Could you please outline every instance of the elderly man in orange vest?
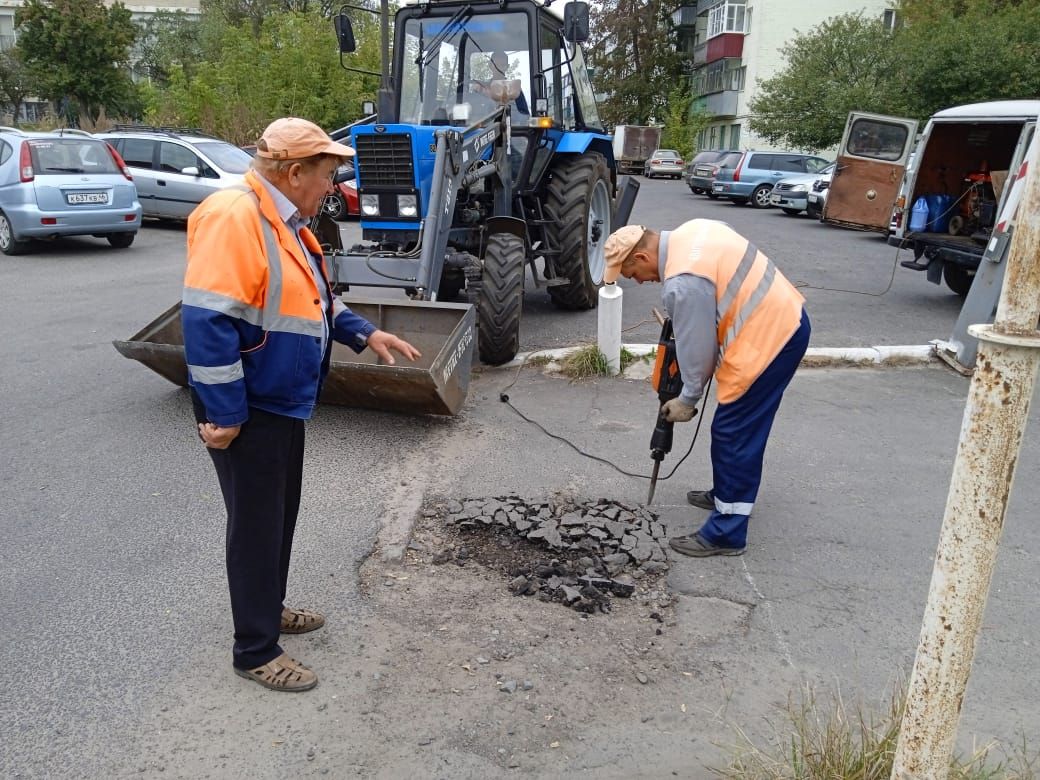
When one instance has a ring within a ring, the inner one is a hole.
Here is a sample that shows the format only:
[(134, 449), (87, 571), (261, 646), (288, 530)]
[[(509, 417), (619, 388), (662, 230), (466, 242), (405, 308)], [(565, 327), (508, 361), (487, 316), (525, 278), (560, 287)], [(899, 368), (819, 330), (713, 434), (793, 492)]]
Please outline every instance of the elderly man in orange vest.
[(721, 222), (696, 218), (671, 231), (657, 232), (641, 226), (626, 226), (614, 232), (606, 241), (605, 283), (614, 283), (619, 275), (639, 282), (663, 282), (662, 301), (673, 323), (678, 361), (684, 385), (680, 396), (666, 403), (663, 414), (672, 422), (688, 422), (696, 413), (696, 405), (713, 373), (716, 377), (718, 405), (711, 427), (712, 489), (687, 493), (688, 503), (712, 511), (698, 532), (670, 539), (670, 547), (681, 554), (698, 557), (744, 554), (748, 523), (757, 496), (768, 435), (785, 390), (807, 348), (811, 330), (802, 295), (753, 244)]
[(333, 294), (320, 245), (306, 225), (333, 189), (333, 175), (353, 149), (333, 141), (320, 127), (299, 117), (272, 121), (258, 141), (256, 156), (242, 186), (226, 188), (208, 197), (191, 213), (187, 228), (188, 259), (182, 302), (182, 327), (198, 433), (215, 465), (227, 512), (226, 563), (234, 627), (233, 668), (237, 674), (275, 691), (306, 691), (318, 684), (315, 672), (289, 656), (279, 645), (279, 634), (300, 634), (321, 628), (326, 621), (320, 612), (285, 606), (292, 543), (301, 500), (306, 420), (311, 417), (330, 366), (332, 341), (339, 341), (358, 353), (368, 348), (393, 365), (392, 351), (411, 361), (422, 356), (412, 345), (355, 314)]

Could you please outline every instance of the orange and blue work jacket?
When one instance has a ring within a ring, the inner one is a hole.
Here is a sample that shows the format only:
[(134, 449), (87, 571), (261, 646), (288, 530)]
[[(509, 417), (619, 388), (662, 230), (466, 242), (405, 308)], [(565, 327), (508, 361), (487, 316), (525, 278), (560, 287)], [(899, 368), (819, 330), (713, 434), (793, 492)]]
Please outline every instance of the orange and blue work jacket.
[(714, 220), (694, 219), (661, 234), (658, 251), (660, 277), (663, 281), (662, 300), (673, 322), (678, 362), (685, 386), (680, 397), (691, 406), (699, 399), (709, 378), (716, 374), (718, 403), (730, 403), (740, 398), (777, 356), (801, 324), (804, 297), (756, 247), (725, 224)]
[[(204, 404), (209, 421), (221, 426), (235, 426), (248, 420), (250, 407), (303, 420), (310, 417), (329, 367), (331, 348), (326, 333), (360, 353), (377, 327), (350, 311), (330, 290), (319, 243), (306, 227), (296, 235), (281, 217), (270, 192), (254, 171), (245, 176), (245, 187), (222, 190), (206, 198), (189, 217), (187, 232), (188, 258), (182, 302), (182, 323), (189, 380)], [(321, 278), (317, 280), (300, 241), (314, 255)]]

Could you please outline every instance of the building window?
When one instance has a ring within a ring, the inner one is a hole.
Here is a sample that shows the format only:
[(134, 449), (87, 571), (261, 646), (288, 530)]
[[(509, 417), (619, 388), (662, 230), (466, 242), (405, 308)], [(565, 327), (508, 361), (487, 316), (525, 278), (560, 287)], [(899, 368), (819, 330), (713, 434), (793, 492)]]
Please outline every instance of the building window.
[(717, 149), (719, 148), (717, 144), (718, 138), (718, 126), (711, 126), (709, 130), (709, 149)]
[(729, 148), (735, 150), (739, 149), (741, 126), (740, 124), (733, 124), (730, 129), (730, 144)]
[(719, 131), (719, 149), (726, 149), (726, 126), (720, 126)]
[(726, 0), (728, 1), (709, 10), (708, 19), (708, 39), (726, 33), (745, 33), (747, 18), (746, 9), (746, 0)]
[(732, 90), (739, 91), (744, 88), (746, 75), (746, 67), (740, 67), (740, 68), (729, 71), (730, 84), (728, 88)]

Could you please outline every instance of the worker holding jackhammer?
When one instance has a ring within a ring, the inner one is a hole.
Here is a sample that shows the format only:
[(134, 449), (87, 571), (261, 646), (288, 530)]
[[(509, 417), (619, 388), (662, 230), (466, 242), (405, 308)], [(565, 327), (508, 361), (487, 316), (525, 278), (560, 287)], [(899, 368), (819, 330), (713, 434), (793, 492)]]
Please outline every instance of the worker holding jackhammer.
[(785, 390), (807, 348), (811, 330), (802, 295), (752, 243), (721, 222), (696, 218), (673, 230), (659, 232), (640, 226), (626, 226), (614, 232), (605, 243), (606, 266), (604, 282), (614, 282), (619, 275), (639, 282), (663, 282), (662, 301), (673, 324), (677, 358), (683, 382), (681, 394), (663, 405), (662, 413), (669, 422), (686, 422), (695, 417), (697, 404), (713, 374), (716, 378), (718, 405), (711, 425), (712, 488), (687, 493), (689, 503), (712, 512), (694, 534), (669, 539), (671, 549), (688, 556), (740, 555), (745, 553), (749, 518), (760, 486), (764, 452), (771, 427)]
[(187, 229), (188, 260), (182, 300), (183, 336), (198, 434), (214, 463), (227, 512), (226, 563), (234, 627), (233, 668), (237, 674), (276, 691), (305, 691), (317, 685), (317, 674), (282, 651), (278, 635), (304, 633), (323, 627), (325, 619), (319, 612), (285, 606), (290, 555), (301, 497), (304, 451), (304, 422), (311, 417), (329, 367), (332, 341), (339, 341), (359, 353), (368, 348), (393, 365), (391, 350), (412, 361), (421, 355), (413, 346), (356, 315), (332, 293), (319, 243), (306, 226), (330, 192), (337, 168), (354, 150), (332, 140), (320, 127), (304, 119), (286, 118), (272, 121), (258, 141), (256, 156), (242, 186), (223, 189), (204, 200), (190, 216)]

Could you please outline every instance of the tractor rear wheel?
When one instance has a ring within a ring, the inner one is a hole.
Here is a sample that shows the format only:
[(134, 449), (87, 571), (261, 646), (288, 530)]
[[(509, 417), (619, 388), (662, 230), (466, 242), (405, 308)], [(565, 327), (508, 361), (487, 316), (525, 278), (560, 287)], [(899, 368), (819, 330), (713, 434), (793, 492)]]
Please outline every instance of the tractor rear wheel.
[(479, 277), (468, 276), (467, 294), (471, 303), (477, 307), (478, 353), (481, 361), (490, 365), (498, 365), (513, 359), (519, 350), (519, 335), (524, 289), (525, 243), (521, 238), (509, 233), (496, 233), (489, 236)]
[(577, 157), (564, 157), (553, 166), (547, 190), (546, 210), (551, 221), (545, 228), (552, 245), (561, 250), (554, 266), (558, 276), (569, 280), (566, 284), (548, 287), (548, 291), (554, 304), (561, 309), (584, 310), (596, 308), (598, 301), (598, 288), (602, 283), (605, 266), (604, 245), (613, 228), (613, 205), (610, 172), (604, 157), (596, 152)]

